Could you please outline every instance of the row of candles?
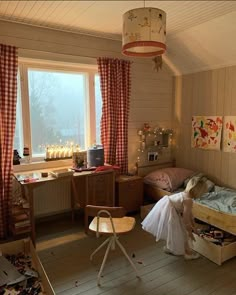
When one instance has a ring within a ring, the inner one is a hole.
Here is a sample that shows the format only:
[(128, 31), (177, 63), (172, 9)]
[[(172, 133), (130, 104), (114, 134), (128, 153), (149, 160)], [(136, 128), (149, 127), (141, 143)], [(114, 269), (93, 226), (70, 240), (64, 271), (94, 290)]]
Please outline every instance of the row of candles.
[(78, 144), (76, 145), (70, 144), (72, 145), (68, 145), (62, 146), (64, 145), (59, 146), (55, 145), (47, 146), (46, 149), (46, 160), (55, 159), (71, 158), (74, 152), (79, 152), (80, 150), (80, 148)]

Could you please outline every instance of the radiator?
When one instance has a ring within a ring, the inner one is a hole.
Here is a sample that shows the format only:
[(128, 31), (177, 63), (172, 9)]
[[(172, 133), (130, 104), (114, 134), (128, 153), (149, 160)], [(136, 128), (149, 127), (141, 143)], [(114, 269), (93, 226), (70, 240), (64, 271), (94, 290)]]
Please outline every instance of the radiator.
[(61, 181), (49, 182), (47, 184), (40, 186), (34, 190), (34, 213), (35, 217), (42, 217), (65, 212), (71, 210), (71, 183), (70, 179), (66, 179)]

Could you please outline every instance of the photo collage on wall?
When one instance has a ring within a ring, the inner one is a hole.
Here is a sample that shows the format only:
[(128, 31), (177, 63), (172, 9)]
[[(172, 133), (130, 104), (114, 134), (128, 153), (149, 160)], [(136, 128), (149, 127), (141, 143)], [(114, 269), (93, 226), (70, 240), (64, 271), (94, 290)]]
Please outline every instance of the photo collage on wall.
[(221, 141), (222, 143), (222, 150), (225, 152), (236, 152), (236, 116), (224, 116), (224, 118), (221, 116), (192, 116), (192, 128), (191, 147), (209, 150), (214, 150), (219, 151), (221, 148)]

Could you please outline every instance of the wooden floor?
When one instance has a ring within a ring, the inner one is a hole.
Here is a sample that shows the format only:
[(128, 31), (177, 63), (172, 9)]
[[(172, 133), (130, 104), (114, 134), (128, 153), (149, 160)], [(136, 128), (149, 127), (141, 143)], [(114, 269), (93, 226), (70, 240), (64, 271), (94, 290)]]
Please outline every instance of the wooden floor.
[(86, 236), (83, 231), (80, 219), (76, 223), (73, 227), (69, 219), (67, 223), (63, 222), (52, 221), (50, 226), (41, 225), (37, 227), (37, 251), (54, 289), (57, 295), (74, 295), (78, 294), (89, 295), (101, 294), (106, 295), (132, 295), (136, 294), (143, 295), (209, 295), (236, 295), (236, 258), (232, 259), (219, 266), (203, 257), (193, 261), (186, 261), (181, 257), (172, 256), (164, 253), (162, 249), (164, 244), (161, 242), (156, 243), (153, 237), (141, 229), (140, 220), (137, 215), (136, 220), (137, 221), (135, 230), (127, 235), (120, 237), (120, 241), (124, 246), (138, 268), (141, 278), (137, 279), (133, 270), (121, 252), (117, 249), (111, 253), (105, 266), (104, 273), (101, 282), (101, 287), (97, 286), (96, 279), (103, 256), (104, 250), (94, 256), (94, 262), (90, 262), (89, 257), (95, 248), (101, 243), (104, 238), (96, 239), (96, 236)]

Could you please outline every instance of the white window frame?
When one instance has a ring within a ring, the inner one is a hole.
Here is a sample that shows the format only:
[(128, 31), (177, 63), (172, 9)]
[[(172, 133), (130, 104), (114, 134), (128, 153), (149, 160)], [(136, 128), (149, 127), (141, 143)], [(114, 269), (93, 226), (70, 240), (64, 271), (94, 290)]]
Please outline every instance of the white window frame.
[(20, 76), (21, 98), (21, 103), (20, 105), (22, 117), (23, 139), (23, 146), (29, 146), (32, 162), (39, 162), (44, 160), (44, 157), (36, 157), (32, 158), (31, 132), (30, 119), (29, 95), (28, 80), (28, 69), (47, 70), (69, 73), (86, 74), (88, 78), (87, 79), (87, 90), (86, 88), (88, 98), (86, 108), (86, 120), (85, 124), (86, 128), (85, 147), (85, 150), (94, 144), (96, 137), (95, 95), (95, 75), (98, 75), (98, 70), (97, 65), (89, 65), (66, 62), (56, 61), (52, 61), (19, 57), (19, 61), (18, 63)]

